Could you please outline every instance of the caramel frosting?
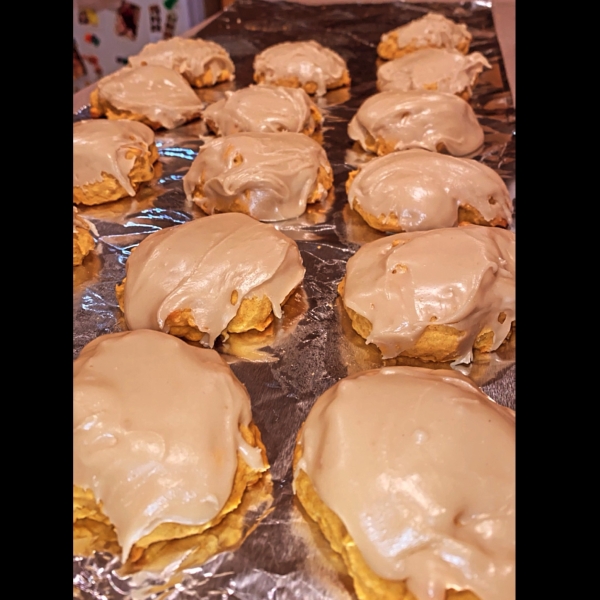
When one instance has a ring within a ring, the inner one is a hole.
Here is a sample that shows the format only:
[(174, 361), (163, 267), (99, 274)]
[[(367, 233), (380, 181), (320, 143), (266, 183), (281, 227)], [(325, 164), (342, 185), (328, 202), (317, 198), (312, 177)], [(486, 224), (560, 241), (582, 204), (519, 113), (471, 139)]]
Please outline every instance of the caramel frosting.
[(296, 78), (303, 85), (310, 82), (317, 83), (317, 95), (324, 95), (330, 86), (337, 85), (347, 71), (347, 67), (344, 60), (339, 54), (315, 41), (284, 42), (270, 47), (255, 56), (254, 67), (255, 74), (265, 75), (265, 83), (276, 83), (282, 80)]
[(129, 66), (138, 67), (146, 65), (157, 65), (169, 68), (178, 72), (191, 82), (201, 78), (208, 70), (211, 75), (211, 84), (216, 84), (219, 76), (226, 69), (231, 75), (232, 80), (235, 69), (234, 65), (228, 53), (221, 45), (208, 40), (174, 37), (169, 39), (147, 44), (138, 55), (129, 57)]
[(515, 598), (515, 417), (511, 410), (495, 404), (467, 378), (455, 372), (408, 367), (390, 367), (364, 372), (341, 380), (318, 399), (309, 414), (298, 440), (303, 454), (295, 469), (306, 473), (322, 501), (341, 519), (368, 566), (380, 577), (394, 581), (405, 580), (408, 588), (419, 600), (444, 600), (446, 589), (469, 589), (483, 600), (510, 600)]
[[(308, 136), (298, 133), (282, 132), (278, 133), (239, 133), (212, 140), (203, 145), (183, 180), (183, 186), (188, 200), (193, 201), (208, 214), (230, 211), (235, 202), (243, 207), (243, 211), (255, 218), (264, 221), (276, 221), (298, 217), (305, 212), (308, 201), (321, 200), (327, 196), (327, 190), (318, 180), (320, 168), (332, 173), (325, 151), (319, 144)], [(195, 188), (201, 186), (200, 196), (194, 195)], [(318, 198), (311, 198), (316, 189)]]
[(473, 225), (396, 234), (365, 244), (348, 260), (343, 297), (344, 305), (372, 323), (372, 329), (366, 341), (378, 346), (384, 358), (392, 358), (413, 346), (429, 324), (452, 326), (465, 334), (459, 341), (457, 358), (454, 364), (467, 363), (472, 360), (472, 348), (477, 335), (487, 327), (493, 332), (492, 351), (498, 348), (508, 334), (515, 317), (515, 234), (509, 230)]
[(382, 92), (369, 97), (361, 106), (348, 125), (348, 134), (351, 139), (358, 141), (365, 150), (369, 150), (369, 144), (381, 141), (387, 151), (421, 148), (435, 152), (439, 150), (441, 144), (451, 154), (460, 156), (474, 152), (484, 143), (484, 133), (470, 105), (458, 96), (448, 93), (420, 90)]
[(77, 233), (77, 229), (83, 229), (92, 232), (97, 238), (99, 234), (97, 230), (93, 223), (81, 216), (78, 212), (77, 208), (73, 206), (73, 234)]
[(398, 90), (403, 91), (418, 89), (433, 89), (438, 91), (459, 94), (466, 90), (469, 94), (478, 75), (483, 71), (484, 67), (492, 68), (486, 58), (479, 51), (464, 55), (458, 51), (432, 48), (415, 51), (383, 64), (378, 70), (377, 77), (377, 86), (380, 91)]
[(482, 163), (471, 159), (460, 158), (419, 149), (413, 149), (393, 153), (373, 159), (363, 166), (351, 183), (348, 190), (348, 202), (353, 209), (358, 202), (362, 210), (372, 215), (386, 219), (393, 215), (402, 231), (414, 231), (456, 226), (458, 222), (458, 206), (469, 206), (477, 210), (488, 223), (500, 218), (510, 224), (512, 220), (512, 203), (507, 187), (497, 173)]
[(134, 196), (136, 192), (130, 181), (129, 176), (137, 156), (129, 151), (135, 149), (147, 155), (155, 141), (155, 137), (152, 129), (142, 123), (129, 120), (106, 120), (87, 120), (74, 123), (73, 128), (73, 186), (78, 187), (102, 181), (104, 174), (113, 175), (130, 196)]
[(226, 92), (224, 98), (210, 105), (203, 113), (204, 120), (209, 121), (214, 125), (220, 135), (228, 135), (240, 132), (256, 132), (275, 133), (283, 131), (301, 133), (306, 130), (314, 131), (316, 124), (313, 116), (313, 112), (319, 113), (316, 107), (307, 94), (302, 88), (293, 88), (269, 85), (255, 85), (232, 92)]
[(239, 453), (248, 466), (257, 470), (264, 470), (260, 449), (249, 445), (242, 437), (239, 427), (251, 423), (250, 397), (228, 366), (215, 351), (193, 347), (174, 337), (153, 331), (141, 330), (101, 336), (86, 346), (74, 363), (74, 485), (90, 490), (115, 528), (125, 561), (133, 544), (161, 524), (168, 522), (187, 525), (200, 525), (209, 521), (219, 513), (231, 493)]
[(440, 14), (428, 13), (426, 15), (382, 35), (381, 42), (385, 42), (391, 37), (395, 38), (398, 48), (413, 47), (417, 49), (427, 47), (434, 47), (452, 49), (470, 43), (472, 36), (468, 31), (466, 25), (456, 23)]
[(124, 68), (99, 81), (97, 89), (99, 98), (119, 110), (139, 114), (167, 129), (173, 129), (188, 121), (200, 116), (203, 104), (184, 77), (175, 71), (164, 66), (149, 65), (145, 66)]
[(196, 325), (204, 335), (202, 343), (211, 347), (236, 314), (244, 297), (269, 297), (276, 318), (282, 317), (281, 306), (291, 291), (299, 285), (305, 275), (302, 260), (296, 243), (270, 225), (261, 223), (248, 216), (238, 213), (226, 213), (203, 218), (159, 231), (145, 238), (130, 256), (126, 264), (126, 281), (124, 298), (125, 320), (129, 329), (144, 329), (165, 330), (165, 319), (175, 310), (190, 309)]

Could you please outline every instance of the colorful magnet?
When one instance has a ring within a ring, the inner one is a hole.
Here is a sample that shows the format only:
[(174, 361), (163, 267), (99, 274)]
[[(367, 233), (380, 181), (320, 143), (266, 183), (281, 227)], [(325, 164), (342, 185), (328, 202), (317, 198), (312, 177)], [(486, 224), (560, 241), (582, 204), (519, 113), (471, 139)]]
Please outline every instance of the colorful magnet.
[(163, 39), (169, 39), (174, 36), (175, 28), (177, 21), (177, 12), (170, 11), (167, 15), (166, 19), (165, 28), (163, 35)]
[(161, 11), (159, 5), (149, 5), (150, 24), (150, 28), (151, 32), (161, 32)]
[(79, 11), (78, 17), (78, 21), (80, 24), (98, 26), (99, 21), (97, 13), (93, 9), (87, 8)]
[(116, 15), (116, 22), (115, 27), (117, 35), (127, 37), (132, 41), (137, 38), (140, 11), (140, 7), (134, 4), (126, 2), (123, 2), (119, 8)]
[(88, 8), (86, 11), (89, 24), (94, 26), (98, 26), (99, 22), (99, 19), (97, 14), (95, 10)]
[(92, 44), (95, 46), (99, 46), (100, 44), (100, 40), (97, 36), (93, 34), (88, 33), (84, 36), (84, 40), (88, 43)]

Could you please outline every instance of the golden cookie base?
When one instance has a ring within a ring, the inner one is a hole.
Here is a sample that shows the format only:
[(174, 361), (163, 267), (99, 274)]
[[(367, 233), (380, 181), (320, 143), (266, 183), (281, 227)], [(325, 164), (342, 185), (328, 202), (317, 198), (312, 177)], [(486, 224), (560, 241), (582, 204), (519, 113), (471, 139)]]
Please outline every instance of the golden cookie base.
[(233, 76), (226, 68), (220, 71), (215, 81), (212, 71), (209, 64), (208, 67), (202, 75), (196, 78), (184, 74), (184, 76), (188, 81), (192, 87), (198, 88), (209, 87), (224, 82), (233, 80)]
[[(312, 95), (316, 94), (319, 85), (315, 81), (310, 81), (303, 84), (296, 76), (278, 79), (272, 82), (266, 82), (266, 78), (264, 73), (254, 72), (254, 81), (259, 84), (264, 83), (270, 83), (277, 86), (297, 88), (303, 88), (307, 94)], [(345, 69), (341, 77), (326, 85), (326, 90), (331, 90), (350, 85), (351, 81), (350, 76), (348, 71)]]
[[(111, 120), (120, 120), (124, 119), (138, 121), (148, 126), (154, 130), (163, 129), (163, 124), (151, 120), (145, 115), (126, 110), (118, 109), (107, 100), (100, 97), (97, 87), (90, 94), (90, 115), (95, 118), (105, 117)], [(186, 122), (190, 121), (201, 116), (201, 108), (197, 112), (188, 117)]]
[[(204, 195), (204, 174), (201, 179), (192, 192), (192, 197), (195, 203), (207, 214), (218, 214), (228, 212), (237, 212), (245, 214), (254, 218), (248, 209), (248, 205), (250, 197), (250, 190), (246, 190), (240, 195), (229, 200), (230, 204), (227, 206), (227, 210), (216, 210), (212, 212), (208, 212), (202, 205), (202, 200), (207, 199)], [(333, 173), (329, 164), (326, 166), (320, 165), (318, 170), (316, 185), (307, 200), (307, 204), (311, 204), (323, 200), (327, 195), (333, 184)], [(241, 163), (243, 157), (239, 155), (235, 158)]]
[(76, 232), (73, 233), (73, 266), (77, 266), (82, 264), (85, 257), (94, 249), (95, 245), (94, 239), (88, 230), (80, 227), (76, 227)]
[[(113, 175), (103, 172), (101, 181), (73, 188), (73, 203), (91, 206), (114, 201), (131, 196)], [(141, 184), (151, 180), (154, 175), (154, 164), (158, 159), (158, 152), (156, 146), (152, 144), (146, 153), (134, 147), (128, 150), (127, 158), (135, 157), (135, 161), (128, 175), (131, 186), (137, 192)]]
[[(374, 215), (365, 210), (357, 200), (354, 200), (352, 209), (358, 213), (370, 227), (383, 232), (392, 233), (401, 233), (405, 231), (399, 223), (397, 215), (393, 212), (387, 214)], [(485, 219), (478, 209), (468, 204), (459, 205), (457, 213), (457, 225), (472, 224), (483, 226), (500, 227), (504, 228), (508, 227), (508, 221), (502, 217), (496, 217), (489, 221)], [(360, 170), (350, 171), (346, 184), (346, 191), (349, 195), (351, 185)], [(488, 201), (493, 205), (497, 202), (492, 196)]]
[[(424, 362), (449, 362), (458, 359), (460, 345), (468, 333), (451, 326), (431, 324), (427, 326), (413, 346), (398, 354), (399, 357), (416, 358)], [(338, 292), (341, 297), (343, 305), (351, 320), (353, 329), (364, 339), (368, 338), (372, 330), (372, 324), (368, 319), (354, 311), (344, 304), (345, 277), (338, 286)], [(478, 334), (473, 344), (473, 350), (482, 353), (491, 353), (494, 342), (494, 335), (492, 330), (484, 327)], [(507, 317), (504, 313), (500, 313), (498, 319), (501, 323)], [(502, 342), (505, 343), (510, 339), (512, 328)]]
[[(442, 48), (444, 47), (430, 44), (426, 45), (417, 45), (414, 41), (403, 47), (398, 47), (397, 34), (390, 32), (385, 40), (383, 40), (378, 44), (377, 51), (378, 56), (386, 60), (390, 60), (401, 57), (416, 51), (431, 48)], [(470, 40), (465, 38), (454, 48), (465, 55), (469, 52)]]
[[(310, 108), (310, 112), (314, 125), (309, 118), (304, 125), (301, 133), (313, 138), (322, 145), (323, 141), (321, 130), (323, 119), (322, 115), (316, 106), (312, 105)], [(223, 135), (216, 123), (210, 119), (205, 118), (205, 122), (209, 129), (218, 136)], [(239, 133), (250, 132), (245, 130), (240, 130)], [(288, 131), (283, 129), (280, 131)]]
[[(300, 503), (310, 518), (317, 523), (318, 527), (335, 552), (340, 555), (349, 574), (352, 579), (357, 597), (361, 600), (417, 600), (415, 596), (409, 591), (403, 581), (395, 581), (383, 578), (378, 575), (367, 565), (355, 543), (340, 518), (320, 499), (307, 474), (303, 470), (297, 471), (296, 467), (302, 455), (302, 445), (297, 442), (294, 453), (293, 466), (295, 474), (294, 485), (296, 495)], [(468, 590), (460, 591), (448, 589), (445, 596), (446, 600), (479, 600), (477, 596)]]
[[(127, 559), (126, 566), (138, 569), (153, 563), (163, 555), (193, 548), (194, 562), (199, 565), (220, 552), (235, 548), (242, 541), (245, 534), (245, 515), (260, 497), (267, 497), (271, 486), (265, 449), (259, 432), (252, 421), (248, 427), (239, 426), (243, 439), (252, 446), (260, 448), (263, 459), (263, 469), (257, 471), (250, 468), (238, 454), (238, 463), (230, 496), (217, 516), (202, 525), (185, 525), (174, 523), (163, 523), (135, 543)], [(89, 555), (94, 551), (108, 551), (118, 555), (121, 551), (113, 526), (102, 510), (102, 502), (96, 502), (92, 491), (74, 485), (73, 508), (73, 528), (74, 554)]]
[[(267, 329), (274, 319), (271, 301), (267, 296), (258, 297), (254, 296), (242, 300), (236, 314), (221, 334), (226, 338), (228, 333), (241, 333), (253, 330), (261, 332)], [(190, 341), (199, 342), (206, 334), (200, 331), (195, 322), (191, 310), (186, 308), (177, 310), (169, 314), (165, 321), (165, 329), (172, 335), (186, 339)], [(126, 278), (121, 283), (116, 285), (115, 290), (118, 303), (123, 314), (125, 313), (124, 300)], [(295, 291), (291, 290), (282, 303), (282, 307)], [(237, 297), (233, 303), (237, 303)]]

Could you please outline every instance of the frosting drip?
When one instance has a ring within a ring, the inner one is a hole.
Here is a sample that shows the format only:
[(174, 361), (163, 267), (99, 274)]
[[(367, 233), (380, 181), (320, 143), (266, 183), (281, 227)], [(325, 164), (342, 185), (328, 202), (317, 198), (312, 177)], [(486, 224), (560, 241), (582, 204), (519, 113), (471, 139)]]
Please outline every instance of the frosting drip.
[(352, 208), (359, 203), (363, 210), (373, 215), (395, 215), (403, 231), (414, 231), (456, 226), (458, 222), (458, 207), (469, 205), (478, 210), (485, 220), (489, 222), (498, 217), (503, 218), (510, 224), (512, 220), (512, 204), (508, 190), (499, 175), (487, 166), (475, 160), (454, 157), (419, 149), (393, 153), (373, 159), (361, 168), (349, 187), (348, 200)]
[(235, 69), (234, 65), (226, 50), (218, 44), (209, 40), (174, 37), (167, 40), (161, 40), (155, 43), (147, 44), (138, 55), (129, 57), (129, 66), (138, 67), (145, 65), (156, 65), (169, 68), (178, 72), (191, 82), (203, 76), (208, 69), (212, 77), (212, 84), (215, 84), (222, 71), (227, 70), (233, 76)]
[(397, 45), (400, 49), (410, 45), (417, 48), (434, 47), (453, 49), (460, 45), (471, 41), (472, 36), (468, 31), (466, 25), (456, 23), (439, 14), (429, 13), (421, 18), (412, 21), (405, 25), (393, 30), (382, 36), (381, 41), (386, 41), (392, 33), (396, 40)]
[(101, 181), (104, 173), (114, 176), (131, 197), (136, 193), (128, 177), (137, 157), (129, 151), (135, 149), (144, 154), (148, 154), (155, 140), (153, 131), (147, 126), (141, 123), (128, 120), (87, 120), (74, 123), (73, 128), (73, 186), (77, 187)]
[[(471, 225), (459, 227), (397, 234), (365, 244), (348, 260), (343, 301), (346, 306), (370, 321), (373, 330), (365, 340), (378, 346), (384, 358), (392, 358), (413, 346), (429, 324), (448, 325), (466, 333), (458, 348), (459, 356), (454, 363), (469, 363), (472, 358), (472, 347), (476, 337), (486, 327), (494, 333), (493, 350), (497, 349), (506, 337), (515, 318), (515, 234), (509, 230)], [(502, 312), (507, 316), (500, 323), (499, 316)]]
[(203, 113), (203, 118), (215, 124), (220, 135), (228, 135), (240, 132), (258, 132), (275, 133), (284, 131), (300, 133), (307, 128), (314, 130), (315, 124), (311, 111), (313, 104), (308, 95), (302, 88), (292, 88), (267, 85), (259, 85), (245, 88), (232, 92), (226, 92), (226, 97), (209, 106)]
[[(318, 175), (320, 166), (331, 174), (331, 169), (325, 152), (319, 144), (308, 136), (297, 133), (282, 132), (278, 133), (241, 133), (215, 139), (203, 145), (183, 180), (183, 186), (188, 200), (196, 202), (207, 214), (229, 211), (236, 200), (254, 218), (264, 221), (276, 221), (298, 217), (305, 212), (307, 203), (315, 190), (320, 192), (318, 200), (324, 199), (328, 192), (323, 186), (319, 189)], [(201, 183), (201, 197), (193, 197), (194, 189)]]
[(465, 56), (460, 52), (443, 49), (430, 48), (416, 51), (383, 64), (377, 71), (377, 86), (380, 91), (386, 91), (393, 90), (406, 91), (417, 89), (427, 89), (434, 85), (437, 91), (458, 94), (466, 90), (470, 93), (471, 87), (484, 68), (492, 68), (486, 58), (480, 52), (474, 52)]
[(469, 589), (484, 600), (510, 600), (515, 598), (515, 420), (513, 412), (492, 402), (465, 377), (453, 372), (409, 367), (393, 367), (364, 372), (342, 380), (319, 398), (311, 410), (300, 436), (302, 455), (296, 469), (307, 473), (321, 500), (340, 517), (368, 565), (379, 576), (392, 580), (405, 580), (410, 591), (420, 600), (443, 600), (446, 588)]
[(98, 91), (99, 97), (119, 110), (140, 114), (168, 129), (173, 129), (192, 119), (200, 116), (203, 104), (183, 76), (173, 70), (163, 66), (146, 65), (135, 68), (124, 68), (98, 82)]
[(422, 148), (435, 152), (442, 143), (449, 153), (460, 156), (477, 150), (483, 143), (483, 131), (469, 103), (452, 94), (414, 90), (409, 92), (390, 91), (376, 94), (364, 101), (348, 125), (348, 136), (367, 150), (369, 137), (383, 141), (394, 150), (405, 150), (409, 148)]
[(351, 139), (358, 141), (365, 150), (369, 150), (367, 140), (369, 136), (377, 140), (381, 139), (392, 150), (403, 150), (413, 148), (421, 148), (435, 152), (441, 142), (450, 154), (461, 156), (473, 152), (483, 144), (484, 134), (470, 105), (461, 98), (453, 94), (420, 90), (383, 92), (370, 97), (361, 106), (348, 125), (348, 134)]
[[(236, 314), (243, 299), (267, 296), (271, 302), (276, 317), (282, 317), (281, 306), (288, 294), (300, 284), (304, 275), (301, 257), (296, 243), (270, 225), (261, 223), (243, 214), (227, 213), (199, 219), (154, 233), (141, 242), (126, 263), (126, 281), (124, 297), (125, 319), (129, 329), (145, 329), (164, 330), (166, 317), (177, 309), (190, 309), (200, 331), (205, 333), (202, 343), (211, 347)], [(232, 304), (232, 293), (237, 292), (236, 302)]]
[(101, 336), (86, 346), (74, 362), (74, 485), (91, 490), (115, 528), (125, 561), (133, 544), (160, 524), (167, 522), (191, 525), (204, 524), (220, 512), (231, 492), (239, 451), (250, 468), (262, 470), (263, 464), (260, 450), (248, 445), (241, 436), (238, 426), (250, 424), (251, 418), (250, 400), (246, 391), (216, 352), (191, 346), (173, 336), (143, 330)]
[(279, 80), (296, 77), (301, 85), (311, 82), (317, 83), (317, 95), (325, 95), (328, 86), (336, 84), (343, 76), (347, 69), (345, 61), (339, 54), (315, 41), (284, 42), (270, 47), (255, 56), (254, 65), (254, 72), (265, 76), (265, 83), (275, 83)]

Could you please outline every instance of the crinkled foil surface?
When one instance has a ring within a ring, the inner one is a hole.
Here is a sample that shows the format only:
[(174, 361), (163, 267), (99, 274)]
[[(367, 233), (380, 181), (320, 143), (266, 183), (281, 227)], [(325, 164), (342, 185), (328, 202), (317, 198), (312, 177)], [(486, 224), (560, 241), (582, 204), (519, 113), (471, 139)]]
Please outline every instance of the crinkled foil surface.
[[(364, 243), (384, 236), (366, 225), (359, 216), (349, 210), (344, 186), (349, 172), (370, 157), (354, 148), (346, 132), (348, 121), (366, 98), (376, 93), (376, 47), (382, 33), (433, 10), (466, 23), (474, 36), (470, 51), (481, 51), (494, 67), (481, 75), (471, 103), (485, 132), (485, 147), (473, 157), (499, 172), (514, 196), (515, 154), (515, 114), (493, 23), (490, 3), (446, 4), (391, 4), (308, 6), (252, 0), (239, 0), (198, 34), (225, 46), (236, 65), (236, 82), (199, 92), (205, 102), (214, 102), (227, 90), (251, 85), (253, 57), (266, 47), (287, 40), (314, 39), (345, 57), (352, 77), (352, 88), (333, 91), (317, 101), (325, 114), (324, 145), (335, 174), (334, 193), (326, 203), (311, 206), (303, 217), (274, 225), (298, 242), (306, 269), (305, 281), (286, 307), (283, 321), (264, 334), (240, 334), (217, 347), (251, 395), (254, 420), (262, 433), (273, 475), (273, 507), (237, 550), (221, 554), (202, 566), (182, 572), (173, 579), (166, 573), (140, 573), (130, 577), (119, 575), (120, 559), (104, 552), (89, 558), (73, 557), (74, 599), (158, 598), (165, 599), (355, 599), (351, 584), (330, 559), (328, 545), (314, 525), (306, 521), (292, 494), (292, 452), (297, 432), (317, 397), (344, 376), (383, 364), (379, 352), (354, 333), (337, 297), (337, 284), (344, 275), (346, 261)], [(80, 210), (99, 230), (99, 243), (95, 253), (74, 270), (74, 356), (96, 336), (125, 329), (115, 296), (115, 286), (125, 275), (125, 263), (132, 248), (151, 233), (204, 215), (186, 202), (181, 182), (207, 133), (201, 121), (177, 129), (156, 133), (161, 165), (154, 180), (134, 198)], [(498, 403), (515, 408), (514, 342), (510, 347), (461, 369)], [(90, 118), (86, 108), (73, 119)]]

